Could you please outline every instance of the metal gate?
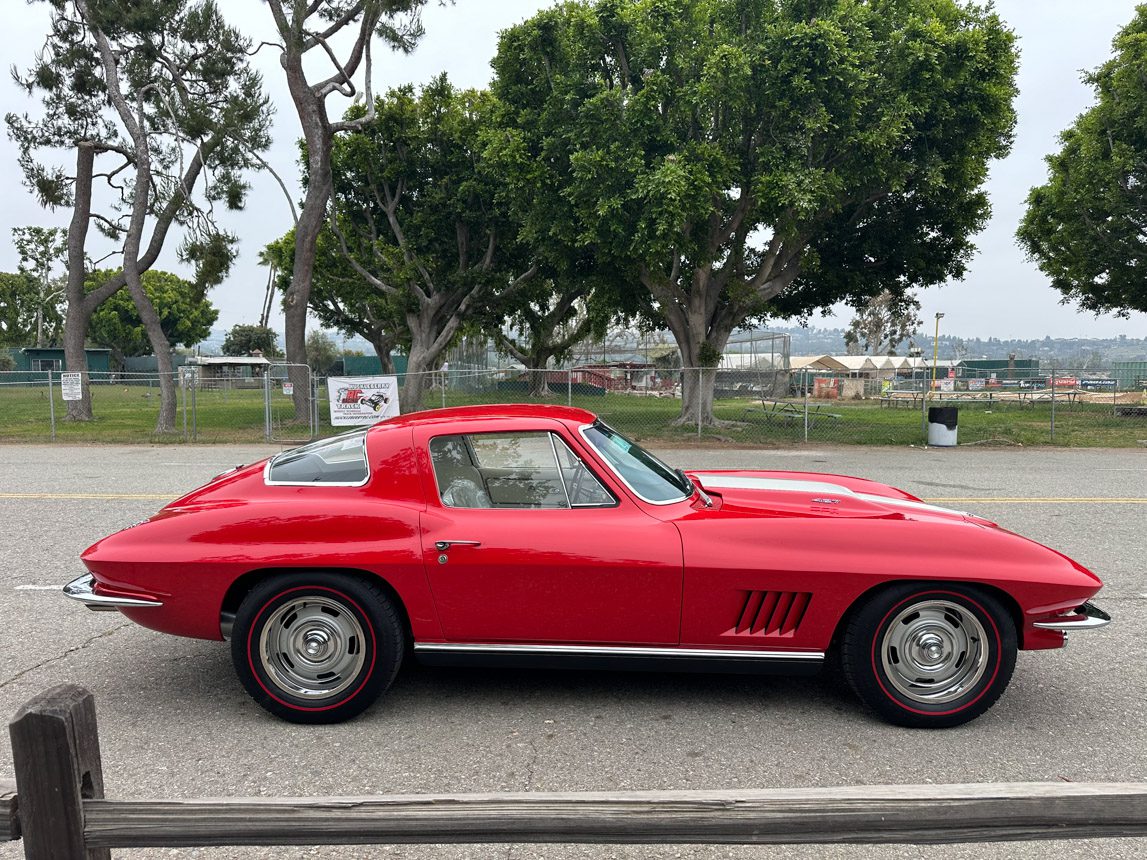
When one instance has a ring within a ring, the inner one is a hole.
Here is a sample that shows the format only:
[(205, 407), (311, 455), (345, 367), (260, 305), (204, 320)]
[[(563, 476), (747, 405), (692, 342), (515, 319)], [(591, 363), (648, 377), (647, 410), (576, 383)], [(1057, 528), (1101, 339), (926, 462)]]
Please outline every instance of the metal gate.
[[(313, 440), (318, 433), (316, 381), (308, 365), (281, 362), (268, 364), (264, 378), (264, 399), (265, 433), (268, 441), (301, 444)], [(306, 415), (297, 419), (294, 398), (295, 392), (301, 389), (304, 393)]]

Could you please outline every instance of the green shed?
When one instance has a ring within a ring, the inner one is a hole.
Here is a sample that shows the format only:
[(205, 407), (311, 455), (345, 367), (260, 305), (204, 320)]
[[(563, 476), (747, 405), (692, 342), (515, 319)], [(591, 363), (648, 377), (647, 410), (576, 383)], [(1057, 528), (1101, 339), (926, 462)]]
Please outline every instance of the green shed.
[(1117, 385), (1120, 390), (1128, 390), (1147, 389), (1147, 361), (1124, 361), (1112, 363), (1112, 375), (1117, 381)]
[[(52, 371), (60, 372), (66, 369), (64, 349), (55, 347), (45, 348), (28, 347), (12, 353), (17, 365), (16, 370), (39, 372)], [(89, 348), (85, 350), (89, 371), (106, 373), (110, 371), (110, 350)]]

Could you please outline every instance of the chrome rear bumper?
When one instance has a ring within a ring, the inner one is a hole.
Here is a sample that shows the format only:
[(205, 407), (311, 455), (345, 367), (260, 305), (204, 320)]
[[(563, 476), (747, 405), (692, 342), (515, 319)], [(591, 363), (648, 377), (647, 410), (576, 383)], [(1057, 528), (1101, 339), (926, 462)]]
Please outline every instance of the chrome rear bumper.
[(94, 590), (94, 577), (90, 574), (85, 574), (67, 584), (63, 589), (65, 596), (82, 603), (94, 611), (113, 611), (123, 608), (161, 607), (163, 602), (149, 599), (122, 597), (96, 594)]
[(1111, 622), (1111, 616), (1090, 602), (1086, 602), (1072, 614), (1059, 616), (1052, 620), (1032, 623), (1035, 628), (1066, 632), (1096, 629), (1105, 626)]

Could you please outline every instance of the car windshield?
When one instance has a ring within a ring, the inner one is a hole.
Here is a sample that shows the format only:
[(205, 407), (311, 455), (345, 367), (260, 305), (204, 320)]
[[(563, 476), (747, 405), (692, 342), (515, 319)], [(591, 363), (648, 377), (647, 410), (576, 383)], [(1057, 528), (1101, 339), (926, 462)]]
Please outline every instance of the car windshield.
[(365, 429), (360, 429), (281, 453), (272, 459), (267, 470), (267, 481), (271, 483), (291, 483), (358, 484), (365, 482), (369, 474), (365, 449)]
[(636, 493), (644, 500), (660, 504), (684, 500), (693, 494), (694, 486), (684, 474), (671, 468), (635, 443), (599, 421), (581, 430), (585, 437), (617, 475)]

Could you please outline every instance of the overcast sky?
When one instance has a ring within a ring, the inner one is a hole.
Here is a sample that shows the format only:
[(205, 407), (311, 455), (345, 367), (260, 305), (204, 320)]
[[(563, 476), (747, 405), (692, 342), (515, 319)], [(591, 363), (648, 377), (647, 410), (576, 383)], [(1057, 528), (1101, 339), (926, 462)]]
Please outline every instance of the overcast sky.
[[(1092, 102), (1092, 91), (1080, 82), (1080, 71), (1095, 67), (1110, 56), (1112, 37), (1133, 17), (1134, 0), (997, 0), (997, 9), (1019, 36), (1021, 52), (1017, 140), (1010, 158), (993, 166), (989, 189), (994, 215), (989, 227), (975, 239), (979, 252), (965, 281), (922, 292), (925, 326), (930, 332), (935, 311), (945, 313), (940, 333), (971, 337), (1095, 337), (1147, 335), (1147, 315), (1138, 314), (1127, 320), (1084, 313), (1058, 303), (1058, 295), (1035, 266), (1026, 260), (1013, 239), (1028, 189), (1046, 178), (1045, 155), (1057, 148), (1056, 135)], [(412, 56), (376, 53), (374, 75), (375, 91), (406, 82), (422, 83), (444, 70), (457, 86), (486, 86), (499, 31), (552, 4), (547, 0), (458, 0), (453, 7), (428, 6), (424, 16), (427, 36)], [(258, 265), (257, 251), (290, 228), (290, 213), (274, 178), (264, 173), (250, 177), (253, 187), (246, 211), (224, 221), (241, 239), (240, 255), (227, 281), (212, 292), (212, 300), (221, 311), (217, 328), (258, 321), (267, 271)], [(67, 212), (42, 210), (22, 185), (14, 147), (5, 134), (0, 142), (0, 271), (14, 271), (19, 261), (10, 241), (12, 227), (30, 224), (67, 227)], [(273, 147), (267, 158), (292, 185), (298, 198), (296, 151), (298, 125), (274, 51), (265, 50), (255, 57), (277, 109)], [(3, 0), (5, 15), (1, 66), (27, 68), (47, 28), (47, 4)], [(222, 6), (232, 21), (257, 41), (274, 38), (270, 14), (262, 0), (230, 0)], [(0, 113), (33, 111), (37, 108), (5, 75), (0, 86)], [(174, 253), (177, 242), (171, 241), (159, 266), (180, 272)], [(825, 319), (813, 318), (814, 326), (845, 324), (850, 315), (846, 312)]]

